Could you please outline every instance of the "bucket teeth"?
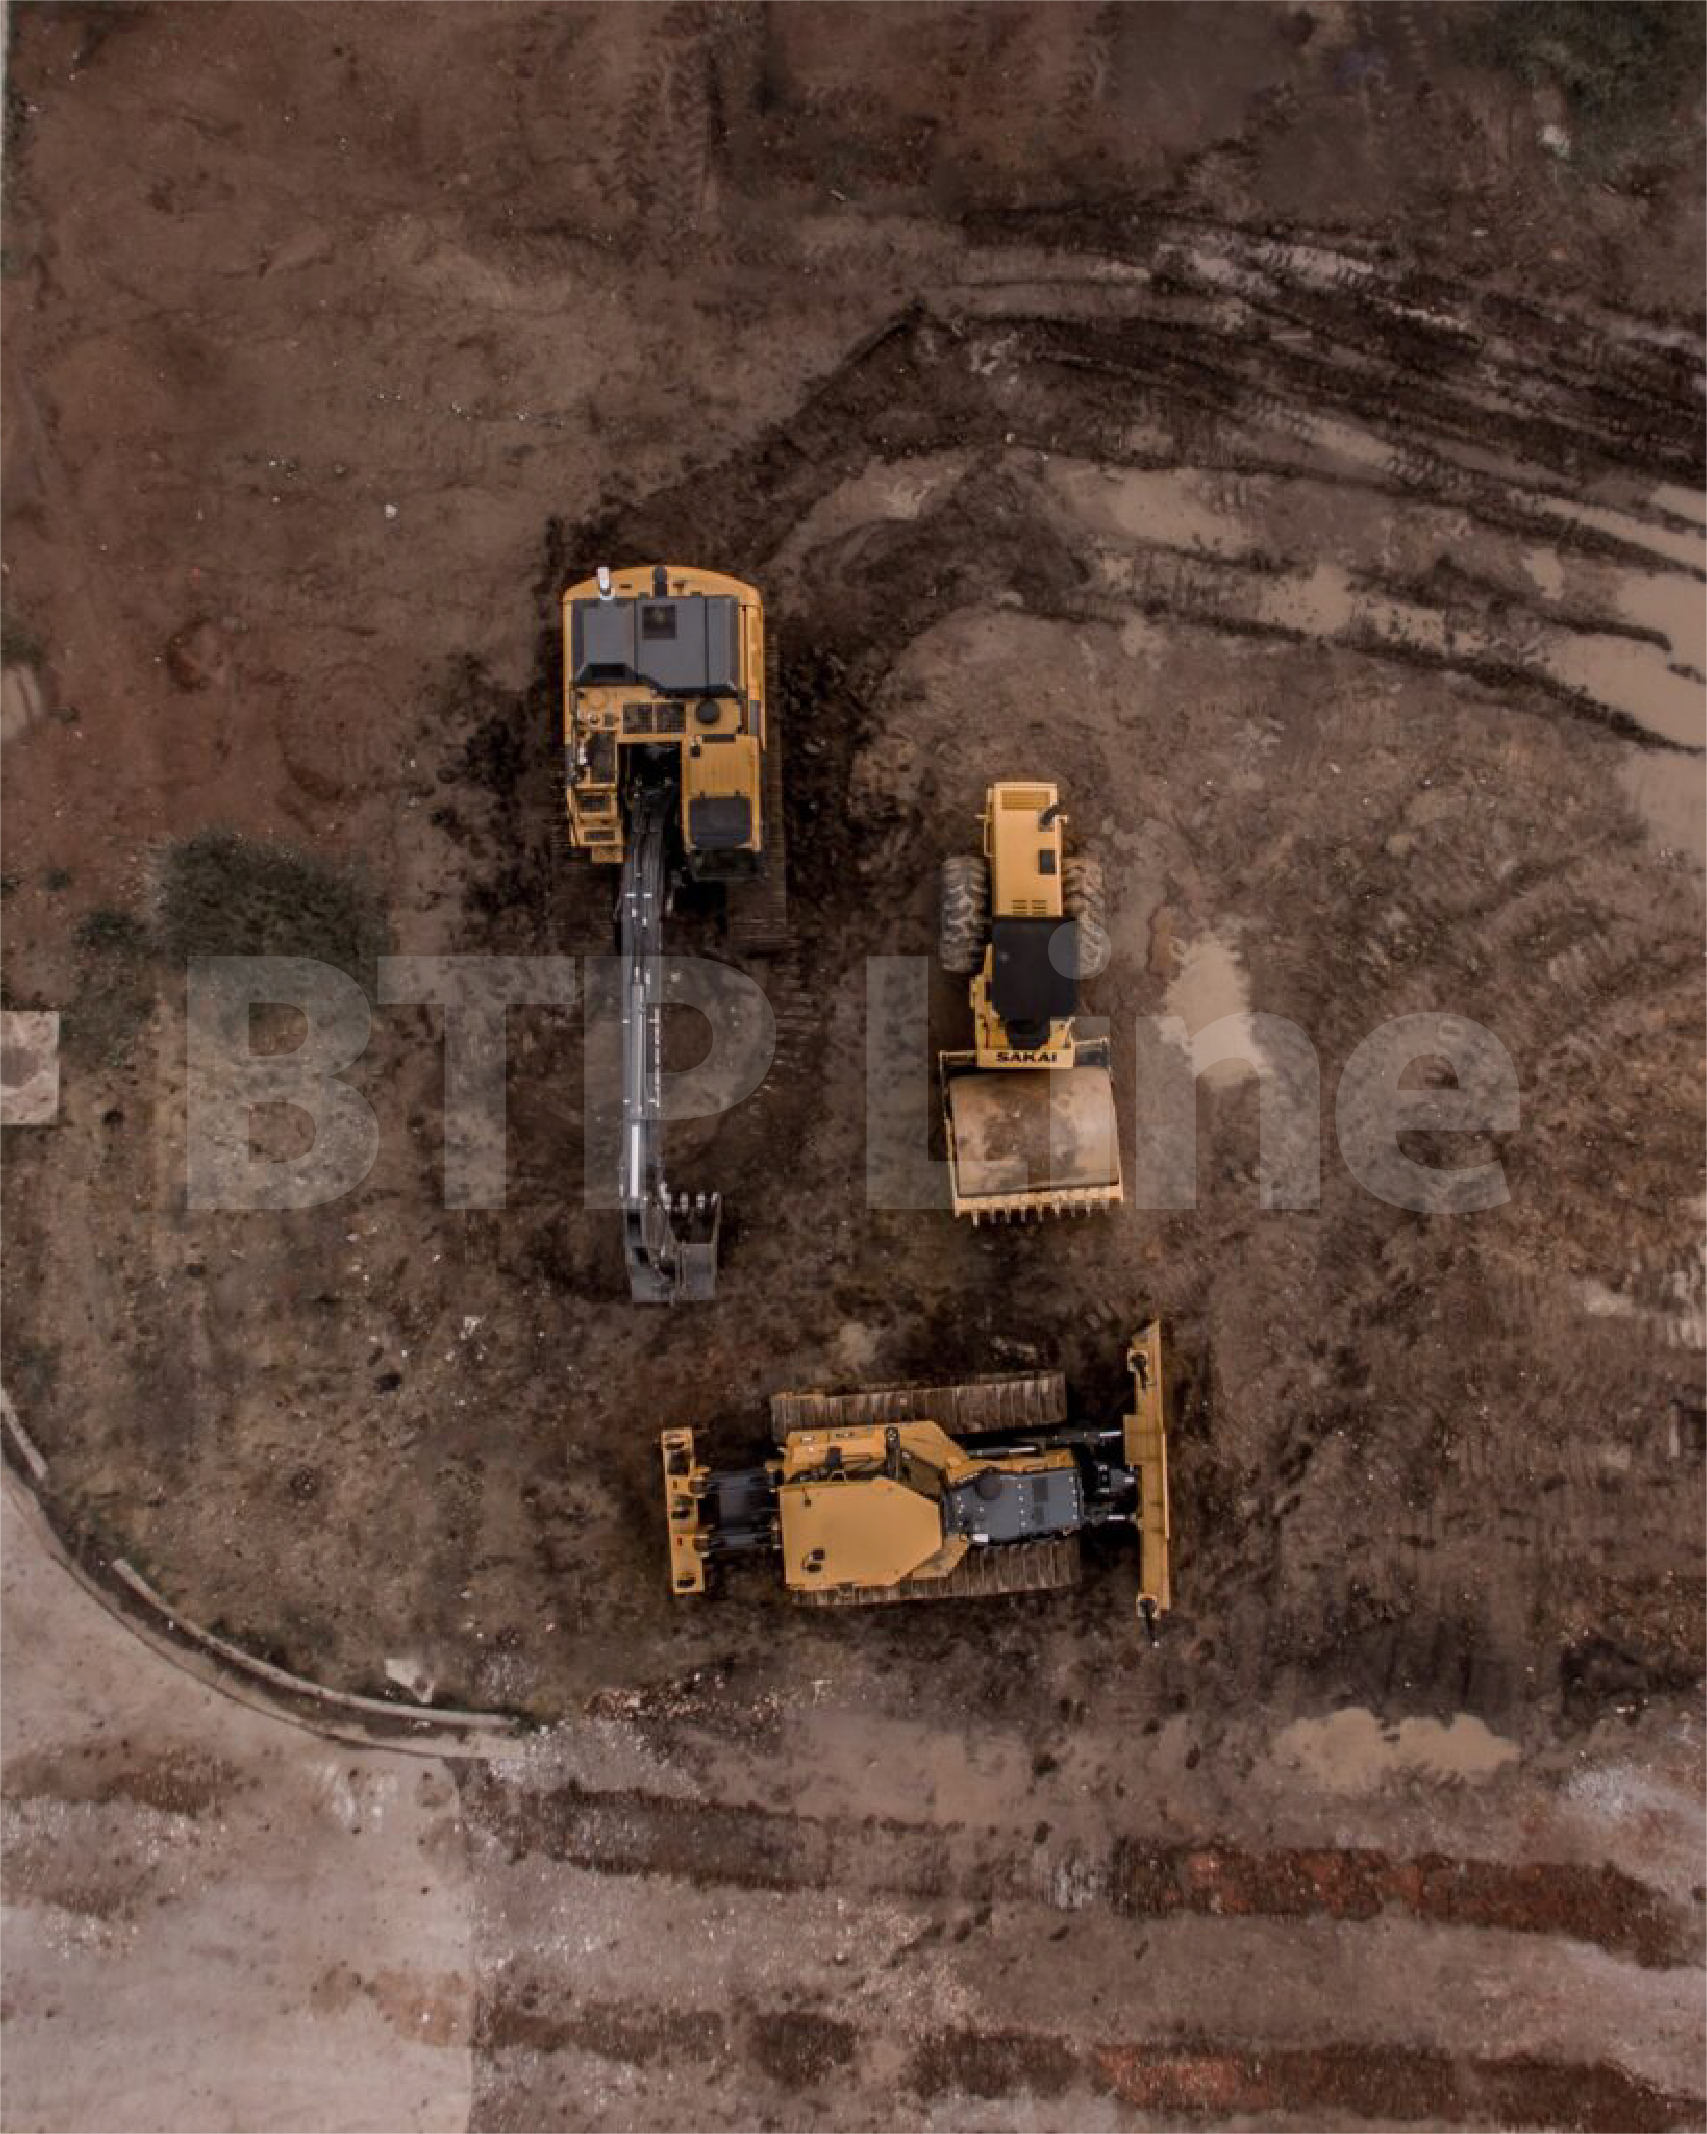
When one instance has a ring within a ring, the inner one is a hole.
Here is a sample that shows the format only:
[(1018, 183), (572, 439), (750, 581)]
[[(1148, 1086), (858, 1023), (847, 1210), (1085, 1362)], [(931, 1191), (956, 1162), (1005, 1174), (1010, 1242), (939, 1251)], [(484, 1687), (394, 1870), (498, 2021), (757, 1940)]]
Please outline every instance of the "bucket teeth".
[(943, 1072), (945, 1126), (956, 1212), (980, 1219), (1027, 1221), (1115, 1204), (1122, 1196), (1112, 1085), (1105, 1064), (1090, 1063), (1055, 1069), (976, 1069), (945, 1054)]
[(1068, 1221), (1090, 1216), (1119, 1203), (1121, 1196), (1118, 1190), (1104, 1193), (1088, 1193), (1079, 1197), (1008, 1203), (988, 1208), (962, 1205), (960, 1212), (968, 1216), (975, 1227), (985, 1224), (1005, 1224), (1024, 1225), (1034, 1221), (1040, 1224), (1053, 1219)]

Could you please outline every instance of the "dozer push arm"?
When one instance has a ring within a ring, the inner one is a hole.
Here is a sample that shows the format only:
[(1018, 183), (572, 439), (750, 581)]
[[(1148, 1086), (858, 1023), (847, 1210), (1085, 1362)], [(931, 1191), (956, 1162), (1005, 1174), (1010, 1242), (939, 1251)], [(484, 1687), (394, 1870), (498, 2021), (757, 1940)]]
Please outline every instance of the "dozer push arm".
[(638, 1302), (708, 1301), (714, 1296), (721, 1203), (717, 1193), (672, 1196), (664, 1169), (662, 1111), (662, 930), (667, 878), (667, 850), (673, 795), (664, 787), (642, 791), (632, 817), (618, 909), (621, 954), (623, 1092), (620, 1193), (632, 1299)]
[(692, 1429), (676, 1428), (663, 1431), (660, 1442), (669, 1537), (671, 1586), (676, 1595), (706, 1592), (712, 1558), (776, 1548), (779, 1540), (776, 1491), (780, 1462), (766, 1461), (747, 1468), (714, 1472), (701, 1462)]

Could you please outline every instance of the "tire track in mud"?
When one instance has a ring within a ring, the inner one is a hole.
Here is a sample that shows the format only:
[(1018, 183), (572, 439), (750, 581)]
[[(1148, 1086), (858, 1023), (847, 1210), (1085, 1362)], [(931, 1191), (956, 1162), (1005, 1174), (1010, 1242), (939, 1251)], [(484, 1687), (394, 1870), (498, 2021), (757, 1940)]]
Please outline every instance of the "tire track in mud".
[[(1530, 346), (1512, 350), (1496, 301), (1472, 291), (1410, 286), (1366, 260), (1209, 229), (1153, 236), (1138, 282), (1119, 283), (1120, 316), (1066, 319), (1020, 312), (979, 318), (915, 305), (871, 336), (791, 415), (733, 458), (638, 503), (605, 510), (569, 537), (577, 561), (619, 548), (639, 553), (689, 537), (754, 574), (816, 505), (875, 458), (912, 460), (954, 448), (981, 458), (985, 488), (941, 499), (905, 536), (885, 527), (878, 548), (900, 542), (908, 557), (862, 554), (853, 573), (831, 556), (822, 592), (802, 581), (795, 630), (871, 645), (858, 579), (892, 602), (903, 582), (911, 594), (902, 613), (885, 604), (883, 636), (892, 652), (965, 593), (968, 570), (988, 581), (987, 544), (1036, 515), (1037, 480), (1000, 464), (1015, 445), (1108, 467), (1205, 467), (1228, 477), (1346, 485), (1371, 499), (1468, 515), (1479, 528), (1606, 564), (1703, 580), (1700, 529), (1630, 493), (1633, 476), (1671, 484), (1700, 479), (1699, 360), (1529, 308)], [(1297, 642), (1334, 642), (1378, 658), (1438, 667), (1641, 737), (1645, 722), (1598, 680), (1591, 658), (1599, 641), (1624, 643), (1627, 666), (1651, 645), (1652, 680), (1634, 672), (1631, 687), (1666, 686), (1665, 634), (1650, 625), (1544, 607), (1508, 583), (1485, 595), (1454, 575), (1396, 576), (1371, 555), (1337, 587), (1324, 615), (1319, 569), (1257, 554), (1229, 557), (1171, 545), (1161, 525), (1155, 536), (1064, 558), (1048, 613), (1113, 621), (1137, 612)], [(1310, 342), (1307, 351), (1251, 328), (1252, 287)], [(1586, 507), (1572, 494), (1591, 473), (1619, 485), (1619, 501)], [(1688, 727), (1694, 662), (1669, 663), (1680, 722)], [(1544, 410), (1533, 405), (1548, 346), (1556, 351)], [(1226, 294), (1237, 288), (1234, 318), (1205, 309)], [(1285, 440), (1279, 461), (1262, 433)], [(999, 487), (1020, 480), (1004, 509)]]
[(730, 258), (730, 248), (711, 209), (727, 131), (726, 112), (751, 104), (754, 84), (763, 75), (765, 34), (762, 12), (747, 4), (704, 5), (702, 0), (675, 0), (673, 5), (649, 10), (608, 169), (612, 192), (628, 210), (636, 232), (666, 255), (691, 244), (699, 265)]
[[(1667, 351), (1662, 359), (1566, 316), (1536, 313), (1535, 333), (1592, 351), (1562, 369), (1557, 390), (1570, 396), (1568, 418), (1525, 427), (1521, 396), (1538, 363), (1539, 347), (1483, 383), (1487, 328), (1477, 314), (1491, 301), (1465, 289), (1438, 293), (1463, 313), (1421, 366), (1405, 352), (1397, 328), (1415, 332), (1411, 309), (1364, 290), (1365, 263), (1346, 260), (1346, 280), (1314, 292), (1309, 333), (1329, 345), (1309, 357), (1248, 334), (1244, 317), (1213, 312), (1214, 284), (1164, 245), (1154, 268), (1120, 255), (1105, 264), (1137, 276), (1111, 282), (1131, 310), (1107, 320), (1060, 318), (1041, 311), (956, 319), (954, 294), (909, 308), (860, 344), (794, 413), (734, 458), (691, 476), (648, 501), (654, 512), (680, 511), (709, 538), (741, 540), (737, 527), (704, 525), (704, 507), (716, 493), (747, 520), (745, 548), (757, 557), (801, 514), (788, 485), (775, 478), (792, 458), (822, 465), (833, 441), (841, 467), (858, 466), (888, 436), (920, 453), (926, 430), (1005, 442), (1008, 417), (979, 378), (1000, 365), (1081, 372), (1054, 394), (1048, 415), (1082, 431), (1086, 415), (1072, 404), (1116, 393), (1127, 425), (1135, 416), (1134, 396), (1212, 411), (1234, 433), (1269, 416), (1292, 421), (1304, 442), (1318, 443), (1321, 410), (1356, 414), (1362, 427), (1348, 443), (1380, 473), (1402, 452), (1418, 476), (1433, 464), (1464, 484), (1534, 486), (1539, 474), (1575, 485), (1598, 459), (1618, 478), (1700, 480), (1699, 351)], [(1418, 444), (1415, 369), (1433, 381), (1420, 412), (1436, 411), (1443, 434), (1465, 457), (1450, 463)], [(1062, 289), (1109, 284), (1068, 251), (1028, 261), (1029, 273), (1055, 259)], [(1346, 322), (1378, 307), (1398, 323), (1383, 343), (1359, 351)], [(999, 325), (1003, 346), (980, 372), (978, 331)], [(1690, 532), (1690, 522), (1662, 513), (1659, 521)], [(1203, 233), (1230, 247), (1239, 233)], [(1490, 443), (1490, 419), (1502, 424), (1498, 445)], [(882, 409), (887, 420), (849, 421)]]
[(772, 1891), (825, 1891), (934, 1904), (1021, 1903), (1068, 1914), (1097, 1908), (1137, 1922), (1183, 1916), (1367, 1922), (1390, 1916), (1436, 1926), (1568, 1938), (1657, 1970), (1698, 1961), (1700, 1938), (1692, 1923), (1657, 1892), (1615, 1868), (1424, 1855), (1400, 1859), (1372, 1847), (1277, 1848), (1260, 1853), (1226, 1842), (1160, 1845), (1123, 1837), (1093, 1851), (1052, 1837), (1029, 1842), (1016, 1830), (873, 1817), (854, 1823), (765, 1808), (633, 1791), (592, 1791), (573, 1783), (523, 1792), (488, 1774), (470, 1772), (464, 1779), (464, 1800), (474, 1821), (517, 1858), (529, 1855), (615, 1877), (674, 1877), (698, 1887)]
[(1618, 2134), (1692, 2126), (1701, 2112), (1701, 2099), (1660, 2090), (1609, 2064), (1467, 2057), (1386, 2047), (1241, 2048), (1207, 2039), (1162, 2047), (1108, 2043), (1076, 2045), (1052, 2038), (959, 2031), (942, 2034), (919, 2051), (909, 2072), (920, 2095), (1001, 2098), (1017, 2089), (1047, 2096), (1085, 2090), (1147, 2114), (1224, 2120), (1228, 2115), (1327, 2112), (1351, 2115), (1357, 2123), (1388, 2121), (1450, 2125), (1486, 2123), (1513, 2128), (1618, 2130)]
[(892, 2032), (792, 2005), (731, 2015), (584, 1998), (565, 2005), (489, 1992), (476, 2005), (473, 2034), (478, 2070), (475, 2127), (521, 2125), (502, 2106), (509, 2088), (507, 2055), (524, 2058), (523, 2093), (537, 2109), (538, 2060), (563, 2053), (674, 2075), (740, 2066), (788, 2096), (829, 2084), (855, 2084), (868, 2095), (891, 2086), (918, 2103), (1102, 2098), (1128, 2110), (1186, 2120), (1331, 2111), (1366, 2121), (1583, 2130), (1583, 2134), (1653, 2134), (1699, 2124), (1703, 2099), (1663, 2089), (1609, 2063), (1473, 2056), (1389, 2046), (1250, 2047), (1208, 2037), (1140, 2043), (1010, 2029), (940, 2028), (909, 2051), (896, 2078)]
[[(1180, 2119), (1333, 2113), (1360, 2121), (1621, 2129), (1696, 2125), (1701, 2100), (1666, 2084), (1700, 1938), (1688, 1912), (1612, 1866), (1392, 1854), (1373, 1847), (1061, 1842), (1050, 1831), (872, 1816), (853, 1822), (628, 1788), (597, 1790), (488, 1768), (459, 1774), (489, 1953), (476, 1987), (476, 2125), (677, 2123), (684, 2108), (754, 2117), (815, 2092), (812, 2123), (843, 2124), (827, 2099), (884, 2093), (897, 2125), (937, 2124), (945, 2103), (975, 2104), (1103, 2099), (1105, 2111)], [(1479, 2010), (1442, 2047), (1400, 1990), (1354, 2006), (1343, 1989), (1370, 1963), (1457, 1981)], [(1100, 2010), (1063, 1985), (1041, 1992), (1011, 1957), (1071, 1935), (1073, 1963), (1109, 1988)], [(1254, 2029), (1239, 2017), (1239, 1972), (1294, 1947), (1311, 1955)], [(555, 1952), (583, 1942), (602, 1964), (586, 1994), (567, 1986)], [(1560, 1993), (1582, 1990), (1607, 2004), (1582, 2028), (1557, 2020)], [(676, 1942), (668, 1957), (641, 1954), (660, 1925)], [(1632, 2031), (1618, 2027), (1626, 1995), (1648, 2011)], [(1125, 1973), (1147, 1957), (1166, 1978)]]

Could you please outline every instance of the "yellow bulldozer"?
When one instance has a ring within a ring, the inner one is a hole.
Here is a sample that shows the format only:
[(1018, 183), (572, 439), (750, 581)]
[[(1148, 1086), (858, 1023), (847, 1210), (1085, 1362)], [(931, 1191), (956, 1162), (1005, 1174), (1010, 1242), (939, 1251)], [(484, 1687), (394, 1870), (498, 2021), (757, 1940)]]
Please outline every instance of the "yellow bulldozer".
[(994, 783), (988, 790), (982, 818), (982, 851), (945, 860), (940, 877), (939, 954), (947, 972), (970, 976), (974, 1047), (942, 1052), (939, 1063), (953, 1210), (975, 1221), (1083, 1214), (1121, 1201), (1122, 1187), (1108, 1039), (1078, 1033), (1080, 982), (1105, 968), (1109, 954), (1102, 876), (1094, 859), (1066, 851), (1064, 814), (1056, 785), (1035, 781)]
[(1161, 1331), (1153, 1321), (1130, 1344), (1126, 1358), (1134, 1380), (1132, 1412), (1110, 1424), (1071, 1421), (1061, 1373), (985, 1377), (959, 1384), (779, 1393), (770, 1402), (775, 1455), (748, 1467), (714, 1471), (701, 1461), (691, 1428), (666, 1429), (661, 1447), (672, 1590), (680, 1596), (703, 1594), (722, 1559), (755, 1551), (777, 1557), (789, 1597), (812, 1606), (859, 1605), (1051, 1590), (1077, 1582), (1085, 1534), (1123, 1529), (1139, 1543), (1140, 1613), (1153, 1636), (1155, 1618), (1171, 1606), (1168, 1488)]
[(562, 596), (567, 824), (573, 849), (622, 869), (615, 913), (622, 968), (623, 1104), (620, 1191), (631, 1293), (637, 1302), (705, 1301), (714, 1295), (722, 1197), (675, 1190), (665, 1176), (662, 1121), (663, 921), (678, 882), (724, 885), (730, 946), (753, 953), (783, 946), (787, 923), (777, 651), (756, 589), (722, 573), (660, 564), (597, 573), (568, 587)]

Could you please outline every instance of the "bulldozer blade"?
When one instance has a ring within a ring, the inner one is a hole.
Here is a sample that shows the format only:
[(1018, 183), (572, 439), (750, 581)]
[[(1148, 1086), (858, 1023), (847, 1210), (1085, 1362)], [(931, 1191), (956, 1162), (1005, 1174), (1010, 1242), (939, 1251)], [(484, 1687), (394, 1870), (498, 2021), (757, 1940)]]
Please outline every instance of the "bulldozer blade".
[(1075, 1585), (1083, 1572), (1079, 1536), (1074, 1536), (970, 1550), (947, 1574), (932, 1578), (908, 1577), (888, 1586), (850, 1585), (812, 1590), (790, 1589), (790, 1598), (798, 1605), (814, 1607), (881, 1605), (938, 1599), (979, 1598), (1005, 1594), (1052, 1591)]
[(1113, 1204), (1121, 1198), (1118, 1138), (1111, 1080), (1105, 1066), (1085, 1064), (1055, 1070), (1027, 1068), (955, 1070), (944, 1060), (944, 1098), (954, 1211), (977, 1219), (1066, 1213)]
[(1161, 1327), (1152, 1321), (1135, 1336), (1128, 1349), (1127, 1363), (1133, 1377), (1133, 1408), (1124, 1419), (1124, 1455), (1139, 1484), (1139, 1503), (1135, 1523), (1139, 1531), (1143, 1587), (1139, 1605), (1148, 1625), (1153, 1614), (1171, 1609), (1171, 1525)]

